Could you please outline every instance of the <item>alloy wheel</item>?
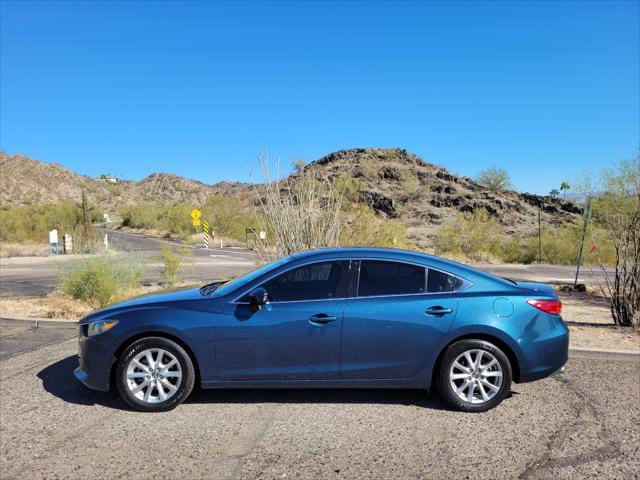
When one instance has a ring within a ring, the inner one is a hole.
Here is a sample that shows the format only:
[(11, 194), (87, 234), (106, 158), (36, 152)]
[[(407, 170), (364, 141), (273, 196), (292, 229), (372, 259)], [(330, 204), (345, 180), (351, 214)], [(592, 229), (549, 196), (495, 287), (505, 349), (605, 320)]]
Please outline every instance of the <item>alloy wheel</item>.
[(171, 353), (166, 350), (157, 348), (151, 348), (142, 351), (132, 358), (126, 368), (126, 383), (131, 393), (138, 399), (147, 403), (158, 403), (166, 401), (177, 392), (182, 380), (182, 371), (179, 360)]
[(452, 364), (449, 373), (450, 385), (456, 395), (465, 402), (476, 404), (482, 404), (494, 398), (500, 390), (503, 380), (502, 366), (495, 356), (486, 350), (472, 349), (464, 352), (458, 356)]

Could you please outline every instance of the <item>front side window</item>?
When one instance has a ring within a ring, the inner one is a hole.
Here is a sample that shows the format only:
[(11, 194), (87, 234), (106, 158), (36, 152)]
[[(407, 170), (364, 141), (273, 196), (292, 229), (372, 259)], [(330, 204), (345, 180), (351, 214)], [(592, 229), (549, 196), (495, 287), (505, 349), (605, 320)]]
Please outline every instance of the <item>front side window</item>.
[(361, 260), (358, 290), (358, 296), (373, 296), (392, 295), (413, 294), (424, 293), (426, 282), (425, 267), (398, 262), (370, 260)]
[(437, 270), (429, 269), (428, 273), (427, 290), (430, 293), (453, 292), (461, 287), (463, 283), (461, 279)]
[(343, 266), (341, 261), (335, 261), (310, 264), (293, 269), (275, 277), (261, 286), (266, 289), (269, 296), (269, 300), (273, 302), (330, 299), (337, 297)]

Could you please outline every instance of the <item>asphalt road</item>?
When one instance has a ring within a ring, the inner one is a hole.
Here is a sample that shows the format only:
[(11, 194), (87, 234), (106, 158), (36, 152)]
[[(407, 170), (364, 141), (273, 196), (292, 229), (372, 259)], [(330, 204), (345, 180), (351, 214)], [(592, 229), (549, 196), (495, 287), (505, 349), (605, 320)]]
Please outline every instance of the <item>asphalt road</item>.
[[(140, 263), (145, 265), (145, 280), (149, 282), (162, 282), (161, 270), (162, 266), (159, 259), (163, 244), (168, 244), (174, 247), (187, 247), (193, 254), (193, 265), (185, 277), (186, 281), (205, 283), (221, 279), (230, 278), (254, 269), (256, 265), (256, 253), (245, 249), (212, 247), (208, 249), (198, 246), (187, 246), (181, 243), (137, 234), (114, 231), (107, 231), (110, 248), (132, 254)], [(44, 296), (56, 288), (58, 270), (74, 257), (64, 256), (39, 258), (33, 257), (0, 259), (0, 297), (31, 296)]]
[[(18, 258), (0, 259), (0, 297), (29, 296), (40, 296), (48, 294), (55, 289), (57, 281), (57, 270), (67, 262), (70, 257), (59, 256), (42, 258)], [(202, 283), (232, 277), (249, 271), (255, 267), (256, 256), (254, 252), (239, 248), (220, 248), (212, 247), (207, 249), (197, 246), (187, 246), (193, 253), (194, 265), (185, 280)], [(126, 251), (138, 256), (141, 263), (145, 264), (145, 280), (152, 282), (161, 281), (161, 265), (158, 259), (163, 243), (179, 246), (185, 246), (180, 243), (150, 237), (140, 234), (109, 230), (107, 234), (111, 248)], [(574, 282), (575, 267), (544, 265), (497, 265), (479, 264), (474, 266), (494, 274), (517, 280), (526, 280), (557, 284)], [(578, 281), (594, 287), (602, 281), (602, 274), (597, 268), (583, 267)]]
[(77, 362), (75, 332), (0, 327), (0, 471), (3, 479), (168, 478), (200, 479), (343, 478), (520, 478), (524, 479), (637, 478), (640, 471), (640, 388), (638, 364), (571, 360), (564, 374), (530, 384), (514, 385), (512, 396), (494, 410), (481, 414), (466, 414), (448, 410), (436, 394), (429, 396), (418, 390), (334, 390), (198, 391), (175, 411), (159, 414), (142, 414), (128, 410), (117, 396), (87, 390), (71, 376)]

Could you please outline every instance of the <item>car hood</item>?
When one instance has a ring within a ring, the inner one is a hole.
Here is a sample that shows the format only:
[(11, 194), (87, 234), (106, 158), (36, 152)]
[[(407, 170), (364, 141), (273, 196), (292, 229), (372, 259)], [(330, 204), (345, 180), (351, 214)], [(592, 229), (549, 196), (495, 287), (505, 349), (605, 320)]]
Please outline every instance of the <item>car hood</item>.
[(98, 319), (125, 310), (147, 307), (175, 306), (179, 308), (185, 306), (186, 302), (193, 306), (193, 301), (207, 299), (208, 309), (209, 311), (215, 304), (220, 302), (202, 295), (200, 291), (200, 287), (186, 289), (167, 291), (144, 295), (111, 305), (101, 310), (94, 312), (80, 321), (80, 323), (84, 323)]

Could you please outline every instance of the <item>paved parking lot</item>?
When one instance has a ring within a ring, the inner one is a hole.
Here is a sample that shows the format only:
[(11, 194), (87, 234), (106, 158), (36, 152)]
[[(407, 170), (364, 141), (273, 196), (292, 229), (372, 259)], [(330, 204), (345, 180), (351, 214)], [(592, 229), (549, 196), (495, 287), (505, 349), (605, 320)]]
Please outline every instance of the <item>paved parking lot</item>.
[(175, 411), (159, 414), (143, 414), (129, 411), (117, 396), (89, 391), (71, 376), (77, 361), (75, 331), (1, 327), (0, 332), (0, 429), (2, 478), (136, 478), (226, 479), (231, 478), (404, 478), (637, 478), (640, 471), (640, 372), (638, 364), (571, 360), (565, 374), (534, 383), (514, 386), (512, 396), (491, 412), (473, 415), (449, 411), (437, 396), (418, 391), (332, 390), (198, 391)]

